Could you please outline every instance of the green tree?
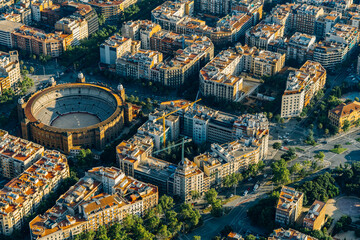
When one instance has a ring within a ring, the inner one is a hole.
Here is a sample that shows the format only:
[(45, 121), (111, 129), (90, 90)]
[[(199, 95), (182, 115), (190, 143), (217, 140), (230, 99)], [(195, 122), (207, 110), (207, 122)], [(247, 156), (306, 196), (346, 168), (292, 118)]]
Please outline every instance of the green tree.
[(342, 130), (346, 132), (347, 131), (348, 131), (351, 125), (349, 120), (345, 120), (343, 124)]
[(323, 124), (321, 123), (319, 123), (318, 126), (319, 129), (322, 129), (323, 128)]
[(271, 167), (273, 172), (274, 178), (273, 176), (273, 181), (276, 183), (283, 184), (288, 184), (286, 183), (290, 182), (290, 173), (288, 169), (287, 168), (287, 164), (285, 160), (283, 159), (280, 160), (275, 162), (271, 165)]
[(326, 128), (324, 131), (325, 135), (329, 135), (329, 129)]
[(291, 166), (290, 170), (291, 174), (295, 174), (299, 172), (302, 168), (301, 164), (300, 163), (296, 163), (292, 166)]
[(246, 236), (245, 240), (256, 240), (257, 239), (254, 235), (250, 234)]
[(159, 239), (167, 239), (171, 237), (172, 235), (170, 231), (168, 229), (167, 225), (161, 225), (161, 227), (160, 227), (158, 232), (156, 236), (158, 240)]
[(196, 226), (197, 226), (201, 217), (201, 216), (198, 210), (195, 210), (191, 204), (182, 204), (181, 206), (180, 204), (179, 221), (183, 223), (185, 232), (186, 232), (192, 229)]
[(34, 67), (31, 66), (29, 69), (29, 71), (32, 75), (33, 74), (35, 70)]
[(277, 115), (276, 114), (274, 118), (276, 122), (280, 123), (281, 116), (278, 114)]
[(146, 229), (144, 226), (139, 223), (137, 223), (133, 232), (134, 233), (133, 235), (134, 239), (139, 240), (149, 240), (154, 239), (154, 235), (147, 230)]
[(281, 149), (282, 145), (281, 142), (275, 142), (272, 146), (273, 148), (277, 150)]
[(216, 199), (211, 205), (212, 206), (211, 213), (214, 216), (218, 217), (222, 216), (223, 211), (223, 207), (220, 199)]
[(106, 20), (104, 15), (103, 14), (99, 14), (98, 17), (99, 26), (102, 26), (105, 22)]
[(323, 160), (325, 156), (325, 154), (321, 151), (315, 155), (315, 158), (318, 158), (319, 160)]
[(123, 221), (123, 225), (126, 231), (131, 233), (138, 224), (140, 225), (144, 222), (143, 221), (139, 216), (135, 215), (134, 215), (128, 214)]
[(164, 211), (165, 211), (169, 210), (173, 208), (175, 204), (174, 205), (174, 201), (172, 197), (165, 195), (163, 195), (159, 200), (159, 204), (163, 210)]
[(145, 214), (144, 219), (145, 227), (152, 230), (157, 229), (160, 223), (160, 220), (158, 216), (157, 217), (154, 209), (151, 209)]
[(218, 195), (217, 191), (213, 188), (212, 188), (205, 193), (205, 197), (208, 203), (211, 204), (216, 200)]
[(268, 118), (271, 119), (272, 119), (273, 115), (273, 113), (271, 112), (268, 113)]
[(110, 239), (123, 240), (128, 240), (129, 238), (125, 230), (123, 229), (121, 224), (120, 223), (116, 223), (109, 227), (108, 232), (108, 236)]
[(191, 196), (193, 201), (195, 201), (200, 198), (200, 193), (198, 191), (194, 190), (192, 191), (191, 192)]
[(101, 240), (110, 240), (107, 235), (107, 230), (105, 226), (103, 225), (101, 225), (96, 232), (96, 237), (94, 238)]
[(201, 236), (194, 236), (192, 240), (201, 240)]

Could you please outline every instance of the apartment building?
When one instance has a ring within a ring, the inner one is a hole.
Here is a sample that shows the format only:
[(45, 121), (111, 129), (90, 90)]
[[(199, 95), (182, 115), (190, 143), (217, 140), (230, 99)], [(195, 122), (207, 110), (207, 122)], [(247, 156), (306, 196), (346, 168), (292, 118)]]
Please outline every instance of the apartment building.
[(5, 76), (0, 76), (0, 97), (4, 92), (4, 91), (11, 88), (9, 77)]
[(163, 57), (162, 53), (156, 51), (139, 49), (140, 50), (134, 53), (129, 53), (125, 54), (116, 60), (116, 70), (117, 74), (123, 77), (128, 77), (136, 79), (151, 79), (151, 69), (157, 64), (163, 61)]
[(243, 12), (235, 10), (228, 15), (220, 19), (217, 23), (215, 27), (209, 27), (205, 21), (192, 17), (191, 18), (193, 9), (190, 1), (185, 1), (173, 2), (167, 1), (153, 10), (152, 13), (152, 21), (160, 25), (162, 29), (178, 33), (187, 34), (195, 34), (209, 37), (215, 45), (223, 45), (227, 43), (233, 43), (238, 41), (240, 37), (244, 35), (247, 30), (256, 22), (258, 18), (262, 16), (262, 10), (255, 10), (252, 12)]
[(275, 222), (281, 225), (287, 225), (292, 224), (297, 220), (300, 215), (302, 211), (304, 194), (295, 190), (294, 188), (286, 187), (288, 186), (283, 186), (281, 190), (279, 199), (276, 207)]
[(253, 57), (253, 62), (251, 71), (254, 76), (258, 77), (267, 76), (271, 76), (281, 71), (285, 64), (285, 54), (282, 54), (274, 52), (263, 50), (261, 50), (256, 53)]
[(114, 24), (118, 22), (125, 8), (125, 2), (126, 2), (130, 0), (121, 1), (123, 0), (118, 1), (114, 0), (115, 1), (109, 1), (94, 0), (87, 2), (95, 11), (96, 11), (97, 15), (103, 15), (105, 19), (108, 24)]
[(263, 4), (260, 2), (253, 0), (245, 0), (241, 1), (232, 1), (231, 6), (231, 10), (245, 13), (248, 13), (252, 15), (252, 24), (253, 26), (257, 24), (263, 17)]
[[(321, 41), (323, 42), (318, 42), (315, 46), (313, 50), (312, 57), (313, 60), (320, 63), (324, 68), (331, 70), (335, 69), (341, 63), (346, 60), (347, 54), (346, 56), (346, 51), (347, 45), (343, 43), (333, 42), (335, 41), (328, 42), (330, 41)], [(310, 56), (311, 58), (311, 53)]]
[(236, 101), (243, 95), (242, 90), (243, 85), (243, 78), (238, 77), (242, 70), (242, 55), (238, 53), (231, 49), (229, 49), (220, 52), (217, 56), (210, 61), (207, 65), (200, 70), (200, 92), (205, 96), (218, 98), (216, 99), (221, 100), (232, 101)]
[(148, 20), (139, 20), (135, 21), (130, 21), (123, 23), (121, 31), (123, 37), (131, 38), (133, 40), (140, 40), (141, 42), (141, 48), (144, 49), (150, 49), (155, 50), (157, 49), (153, 49), (149, 46), (151, 45), (150, 40), (154, 34), (161, 30), (161, 29), (160, 25), (154, 23)]
[(16, 22), (4, 20), (0, 20), (0, 45), (10, 48), (10, 49), (14, 48), (13, 41), (13, 37), (12, 33), (17, 29), (18, 29), (25, 25), (24, 24)]
[(314, 240), (318, 240), (318, 239), (305, 234), (290, 228), (287, 230), (286, 230), (282, 228), (278, 228), (280, 229), (275, 229), (270, 235), (268, 238), (268, 240), (288, 240), (299, 239)]
[(13, 87), (18, 83), (21, 81), (20, 67), (19, 60), (18, 52), (16, 51), (11, 51), (8, 53), (4, 52), (0, 52), (0, 76), (8, 82), (6, 85), (12, 87)]
[(279, 4), (272, 9), (270, 14), (266, 17), (265, 22), (269, 23), (273, 23), (279, 25), (284, 26), (284, 31), (285, 33), (289, 33), (293, 29), (295, 24), (294, 21), (294, 10), (298, 8), (301, 5), (293, 3), (288, 3), (286, 4)]
[(49, 8), (53, 5), (53, 1), (49, 0), (43, 0), (45, 1), (38, 0), (34, 0), (36, 1), (32, 1), (30, 6), (31, 8), (32, 16), (32, 20), (36, 22), (40, 22), (41, 20), (41, 11), (43, 11), (45, 9)]
[(209, 178), (209, 182), (210, 186), (214, 186), (218, 185), (222, 183), (223, 178), (234, 173), (242, 172), (248, 168), (251, 164), (256, 164), (259, 162), (260, 154), (260, 146), (246, 144), (246, 141), (242, 140), (237, 140), (232, 142), (226, 143), (221, 145), (216, 143), (211, 144), (211, 150), (208, 152), (195, 157), (194, 160), (195, 164), (204, 172), (205, 176)]
[(326, 70), (320, 63), (308, 60), (300, 69), (296, 71), (289, 74), (285, 91), (282, 98), (281, 113), (281, 117), (286, 118), (295, 117), (299, 116), (302, 111), (304, 107), (308, 105), (313, 97), (318, 91), (324, 87), (326, 80)]
[(316, 43), (316, 37), (312, 35), (309, 35), (304, 33), (296, 32), (289, 40), (287, 44), (287, 51), (286, 58), (289, 59), (296, 60), (296, 61), (301, 63), (306, 61), (309, 57), (309, 51), (313, 49), (313, 48)]
[(228, 14), (231, 10), (231, 6), (232, 2), (231, 0), (195, 0), (194, 3), (196, 11), (199, 12), (208, 14), (219, 15), (224, 15)]
[(125, 174), (145, 182), (150, 183), (158, 187), (160, 193), (172, 196), (174, 195), (174, 174), (176, 169), (176, 165), (152, 156), (153, 148), (153, 139), (149, 136), (142, 135), (137, 133), (133, 137), (126, 141), (121, 142), (116, 148), (116, 155), (120, 168)]
[(248, 46), (252, 47), (256, 47), (260, 49), (264, 49), (267, 50), (269, 42), (277, 38), (278, 37), (283, 37), (284, 33), (284, 26), (276, 24), (263, 23), (259, 23), (259, 24), (255, 26), (246, 32), (245, 37), (245, 42)]
[(98, 30), (99, 28), (98, 16), (96, 12), (90, 5), (77, 2), (63, 2), (60, 4), (54, 4), (48, 7), (43, 9), (40, 13), (41, 13), (41, 21), (47, 22), (47, 24), (51, 25), (55, 25), (58, 21), (64, 18), (77, 19), (80, 21), (87, 21), (87, 35), (89, 36)]
[[(171, 141), (175, 141), (179, 138), (180, 134), (180, 117), (178, 116), (173, 115), (169, 115), (163, 118), (165, 118), (165, 126), (169, 128), (169, 132), (170, 138), (167, 140)], [(154, 121), (158, 118), (157, 123), (159, 123), (163, 124), (163, 119), (160, 119), (162, 116), (166, 115), (166, 112), (159, 109), (155, 109), (153, 112), (149, 113), (148, 118), (150, 121)]]
[(327, 13), (319, 17), (315, 20), (314, 31), (314, 35), (319, 39), (324, 39), (326, 35), (326, 33), (330, 32), (331, 28), (337, 23), (340, 22), (341, 18), (342, 18), (342, 14), (336, 11), (332, 11), (329, 13)]
[(210, 39), (204, 36), (199, 36), (184, 36), (184, 49), (178, 49), (175, 53), (174, 57), (166, 60), (158, 64), (152, 68), (151, 73), (151, 80), (159, 83), (166, 86), (177, 87), (182, 85), (192, 76), (198, 73), (202, 66), (203, 66), (213, 57), (214, 53), (214, 46), (210, 40)]
[(354, 47), (358, 45), (359, 41), (359, 29), (355, 27), (349, 25), (337, 23), (332, 28), (326, 35), (325, 40), (329, 42), (336, 42), (341, 44), (345, 44), (346, 46), (344, 50), (344, 58), (347, 59), (351, 53), (352, 53), (355, 48)]
[(158, 191), (157, 187), (137, 180), (124, 174), (120, 169), (113, 167), (95, 167), (88, 171), (79, 181), (57, 200), (55, 205), (43, 214), (35, 217), (30, 223), (31, 239), (35, 240), (56, 239), (60, 240), (71, 238), (80, 233), (90, 231), (96, 231), (100, 226), (107, 225), (117, 222), (121, 222), (129, 214), (141, 216), (158, 204)]
[(343, 131), (343, 128), (345, 123), (349, 124), (349, 127), (359, 126), (358, 125), (360, 122), (360, 102), (355, 101), (348, 103), (343, 103), (328, 112), (328, 117), (331, 124), (339, 129), (339, 131)]
[(201, 194), (207, 191), (209, 187), (207, 179), (205, 177), (203, 172), (199, 169), (195, 163), (185, 158), (181, 161), (179, 163), (176, 169), (174, 176), (174, 194), (180, 197), (184, 201), (190, 201), (192, 198), (192, 192), (195, 191)]
[(205, 96), (214, 97), (219, 100), (234, 101), (240, 101), (244, 95), (243, 86), (244, 82), (243, 78), (239, 77), (240, 73), (244, 70), (247, 71), (257, 77), (266, 76), (271, 76), (280, 71), (284, 67), (285, 61), (285, 54), (278, 53), (262, 50), (259, 51), (256, 47), (250, 48), (247, 46), (238, 45), (236, 51), (230, 49), (222, 51), (205, 66), (200, 70), (200, 92)]
[[(183, 85), (186, 80), (191, 76), (197, 73), (203, 65), (213, 57), (214, 47), (211, 41), (207, 37), (193, 36), (179, 36), (173, 35), (178, 39), (182, 39), (183, 43), (182, 48), (175, 51), (173, 58), (168, 58), (164, 61), (160, 52), (151, 50), (145, 50), (141, 49), (135, 53), (126, 54), (117, 60), (117, 72), (120, 76), (131, 77), (136, 79), (140, 78), (155, 82), (158, 82), (163, 85), (175, 87)], [(166, 42), (166, 39), (161, 43), (156, 39), (159, 34), (151, 38), (153, 43), (152, 47), (155, 49), (164, 49), (167, 54), (169, 49), (176, 49), (179, 45), (176, 43)], [(156, 44), (158, 41), (159, 45)]]
[(18, 4), (16, 5), (12, 5), (8, 7), (0, 9), (2, 10), (2, 12), (0, 16), (1, 19), (10, 21), (22, 23), (28, 25), (32, 24), (32, 17), (31, 8), (25, 8), (25, 7)]
[(171, 1), (167, 1), (152, 10), (151, 14), (151, 18), (152, 22), (153, 22), (160, 25), (162, 29), (167, 30), (174, 32), (177, 32), (177, 27), (184, 19), (187, 15), (191, 16), (194, 10), (194, 5), (192, 1), (182, 0), (181, 1), (177, 1), (175, 2)]
[(321, 230), (321, 227), (324, 225), (325, 221), (326, 203), (316, 200), (315, 200), (313, 204), (311, 206), (309, 210), (305, 216), (303, 220), (303, 227), (307, 228), (311, 230)]
[(153, 139), (153, 143), (156, 150), (159, 150), (163, 148), (163, 146), (165, 139), (171, 139), (170, 136), (170, 128), (165, 126), (165, 131), (163, 125), (157, 122), (154, 122), (150, 120), (148, 120), (148, 121), (138, 128), (137, 132), (140, 134), (151, 137)]
[(18, 177), (22, 173), (41, 157), (44, 151), (44, 147), (35, 143), (11, 135), (7, 132), (3, 130), (0, 130), (0, 157), (1, 175), (7, 178), (11, 178)]
[[(268, 122), (267, 118), (261, 114), (252, 115), (248, 114), (237, 116), (196, 104), (192, 107), (188, 107), (171, 114), (176, 116), (180, 116), (180, 133), (184, 135), (192, 138), (195, 143), (199, 144), (207, 142), (210, 143), (217, 143), (221, 144), (233, 141), (237, 139), (247, 139), (248, 143), (257, 144), (261, 145), (260, 156), (261, 161), (267, 154), (268, 148), (267, 149), (269, 135)], [(174, 101), (161, 103), (159, 108), (168, 113), (180, 108), (189, 103), (189, 101), (183, 100), (178, 100)]]
[(303, 4), (296, 9), (296, 14), (294, 14), (295, 30), (298, 32), (306, 33), (311, 35), (314, 34), (315, 27), (315, 23), (316, 19), (323, 15), (324, 15), (324, 8), (311, 5)]
[(25, 218), (32, 214), (34, 214), (43, 200), (47, 198), (51, 191), (56, 191), (61, 184), (63, 180), (69, 177), (69, 168), (65, 156), (58, 152), (46, 150), (41, 158), (28, 168), (19, 176), (13, 179), (4, 186), (0, 191), (0, 233), (9, 236), (15, 231), (20, 231), (22, 227), (25, 227)]
[(60, 32), (50, 33), (46, 33), (42, 30), (26, 26), (21, 27), (16, 29), (12, 34), (13, 47), (27, 52), (31, 54), (42, 55), (48, 55), (52, 57), (58, 57), (65, 51), (67, 47), (72, 41), (73, 36), (68, 34), (64, 34)]
[(121, 57), (125, 54), (131, 52), (132, 40), (129, 38), (121, 36), (117, 34), (115, 34), (108, 39), (103, 43), (100, 46), (100, 63), (106, 64), (109, 65), (114, 65), (116, 64), (116, 60)]
[(75, 46), (80, 44), (80, 40), (88, 38), (88, 22), (78, 17), (70, 16), (71, 17), (66, 17), (61, 19), (55, 23), (55, 29), (56, 31), (60, 31), (67, 34), (72, 35), (72, 41), (70, 45)]

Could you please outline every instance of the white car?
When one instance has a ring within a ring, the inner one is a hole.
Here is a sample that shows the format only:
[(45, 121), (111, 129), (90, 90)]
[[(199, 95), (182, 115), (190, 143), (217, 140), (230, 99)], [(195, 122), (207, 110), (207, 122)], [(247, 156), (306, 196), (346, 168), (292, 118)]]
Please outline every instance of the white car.
[(248, 193), (248, 191), (246, 190), (243, 195), (244, 196), (246, 196)]
[(253, 191), (256, 191), (259, 187), (258, 183), (257, 185), (256, 183), (253, 189)]

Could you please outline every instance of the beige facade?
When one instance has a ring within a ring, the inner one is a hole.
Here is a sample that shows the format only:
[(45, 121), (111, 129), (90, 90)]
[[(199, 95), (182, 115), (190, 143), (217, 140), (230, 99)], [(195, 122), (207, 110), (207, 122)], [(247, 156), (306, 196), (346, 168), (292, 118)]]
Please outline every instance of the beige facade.
[(195, 164), (204, 172), (205, 176), (209, 178), (209, 182), (210, 186), (214, 186), (218, 185), (222, 183), (223, 178), (234, 173), (238, 173), (243, 171), (247, 169), (251, 164), (258, 164), (260, 157), (260, 146), (248, 146), (240, 140), (220, 145), (218, 144), (211, 144), (211, 152), (199, 155), (194, 158)]
[(302, 211), (304, 194), (295, 190), (294, 188), (286, 187), (288, 186), (283, 186), (281, 190), (279, 199), (276, 207), (275, 222), (283, 226), (291, 224), (294, 224), (300, 215)]
[(201, 194), (205, 193), (209, 188), (209, 178), (205, 176), (203, 172), (199, 169), (195, 163), (185, 158), (179, 163), (175, 172), (174, 179), (174, 194), (180, 197), (184, 201), (190, 201), (192, 196), (192, 192), (195, 191)]
[(131, 52), (132, 41), (130, 38), (119, 36), (121, 35), (115, 34), (108, 39), (103, 43), (100, 46), (100, 62), (109, 65), (114, 65), (116, 64), (116, 60), (125, 54), (129, 52)]
[(269, 42), (277, 38), (278, 37), (283, 37), (284, 35), (284, 26), (276, 24), (262, 23), (260, 23), (255, 26), (246, 32), (245, 37), (245, 42), (248, 46), (252, 47), (256, 47), (260, 49), (265, 49), (267, 51)]
[(55, 30), (60, 31), (61, 31), (67, 34), (72, 35), (72, 40), (71, 45), (78, 45), (80, 44), (80, 40), (88, 38), (88, 32), (89, 34), (88, 27), (88, 22), (84, 19), (82, 19), (78, 17), (71, 16), (69, 17), (63, 18), (56, 22), (55, 25)]
[(255, 47), (249, 48), (246, 44), (245, 46), (237, 45), (236, 47), (236, 51), (232, 49), (223, 50), (204, 67), (200, 71), (200, 91), (204, 96), (213, 97), (219, 100), (234, 101), (239, 101), (245, 97), (245, 91), (243, 87), (244, 83), (244, 79), (240, 77), (240, 73), (245, 70), (256, 77), (271, 76), (277, 73), (284, 67), (285, 61), (285, 54), (276, 53), (264, 50), (259, 50)]
[(229, 101), (237, 101), (242, 95), (243, 79), (238, 76), (242, 70), (242, 55), (230, 49), (221, 52), (206, 65), (200, 72), (200, 89), (201, 93), (205, 96), (210, 96)]
[(51, 191), (56, 191), (61, 184), (63, 180), (69, 177), (69, 168), (65, 156), (56, 151), (45, 151), (42, 157), (31, 166), (24, 171), (21, 175), (16, 178), (14, 178), (4, 186), (4, 188), (0, 190), (0, 201), (1, 205), (0, 210), (0, 233), (6, 235), (11, 235), (15, 230), (19, 231), (24, 227), (25, 219), (30, 215), (35, 213), (42, 201), (49, 195)]
[(287, 82), (287, 86), (282, 98), (281, 113), (281, 117), (287, 118), (300, 116), (301, 113), (304, 107), (308, 105), (317, 92), (323, 88), (325, 84), (327, 75), (325, 70), (320, 63), (308, 60), (300, 69), (294, 72), (290, 73)]
[(360, 102), (353, 101), (353, 102), (347, 104), (343, 103), (338, 106), (335, 108), (329, 111), (328, 116), (329, 119), (331, 124), (336, 127), (339, 128), (339, 131), (343, 131), (344, 124), (347, 122), (349, 124), (349, 128), (356, 126), (358, 126), (360, 122)]
[(308, 212), (305, 216), (303, 220), (303, 227), (305, 227), (311, 230), (321, 230), (321, 229), (325, 222), (326, 203), (321, 201), (315, 200), (313, 204), (311, 206)]
[(17, 51), (11, 51), (8, 53), (4, 52), (0, 52), (0, 77), (7, 78), (7, 80), (13, 89), (15, 85), (21, 81), (20, 66), (19, 62), (18, 53)]
[(124, 174), (120, 169), (113, 167), (95, 167), (87, 172), (79, 181), (57, 200), (55, 205), (43, 214), (36, 217), (30, 222), (31, 239), (48, 240), (56, 239), (58, 240), (67, 239), (86, 231), (95, 231), (101, 226), (108, 226), (113, 223), (122, 221), (126, 216), (130, 214), (142, 216), (150, 209), (154, 207), (158, 204), (158, 191), (157, 187), (137, 180)]
[[(203, 65), (213, 57), (214, 51), (214, 47), (209, 38), (193, 35), (194, 36), (184, 35), (177, 35), (176, 33), (178, 39), (182, 39), (183, 43), (180, 49), (177, 49), (174, 53), (174, 57), (169, 59), (163, 60), (163, 54), (157, 51), (140, 49), (137, 52), (125, 54), (117, 60), (116, 71), (120, 76), (138, 79), (144, 79), (162, 84), (162, 85), (174, 87), (183, 85), (186, 80), (191, 76), (197, 73)], [(175, 48), (175, 42), (173, 46), (169, 47), (169, 49)], [(152, 46), (156, 49), (161, 49), (157, 47)]]
[(43, 155), (44, 147), (38, 144), (36, 144), (27, 140), (23, 139), (10, 135), (5, 130), (0, 130), (0, 159), (1, 173), (4, 177), (8, 178), (12, 178), (17, 177), (22, 173)]

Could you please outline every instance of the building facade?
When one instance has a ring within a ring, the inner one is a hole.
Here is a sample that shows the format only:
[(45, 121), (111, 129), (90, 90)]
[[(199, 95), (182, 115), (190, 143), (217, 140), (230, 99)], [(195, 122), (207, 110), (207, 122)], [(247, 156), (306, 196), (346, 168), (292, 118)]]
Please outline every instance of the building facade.
[(276, 207), (275, 222), (279, 224), (284, 226), (285, 225), (294, 224), (300, 215), (302, 211), (304, 194), (295, 190), (294, 188), (286, 187), (288, 186), (283, 186), (281, 190), (279, 199)]
[(321, 230), (321, 229), (325, 222), (326, 203), (316, 200), (315, 200), (313, 204), (311, 206), (308, 212), (304, 218), (303, 221), (303, 226), (311, 230)]
[(51, 191), (56, 191), (61, 184), (63, 180), (69, 177), (69, 168), (65, 156), (56, 151), (47, 151), (36, 162), (24, 171), (21, 175), (7, 183), (0, 191), (0, 200), (1, 204), (0, 211), (0, 233), (9, 236), (15, 231), (20, 231), (22, 227), (25, 227), (25, 218), (32, 214), (34, 214), (40, 205), (40, 203), (48, 197)]
[(308, 60), (299, 70), (290, 73), (287, 82), (287, 86), (282, 98), (281, 113), (281, 117), (286, 118), (301, 116), (300, 115), (304, 107), (308, 105), (313, 97), (317, 94), (316, 93), (324, 87), (327, 77), (325, 68), (323, 68), (321, 64), (313, 61)]
[(344, 125), (348, 128), (355, 127), (353, 126), (358, 126), (360, 123), (360, 102), (359, 102), (354, 101), (347, 104), (343, 103), (338, 106), (335, 108), (329, 111), (328, 116), (329, 120), (331, 124), (339, 129), (339, 131), (343, 131), (344, 129)]
[(131, 177), (125, 175), (120, 169), (113, 167), (95, 167), (87, 172), (79, 181), (57, 200), (55, 206), (48, 210), (42, 215), (36, 216), (30, 223), (31, 239), (37, 239), (41, 240), (56, 239), (60, 240), (72, 238), (74, 236), (83, 232), (91, 231), (95, 231), (101, 226), (106, 226), (116, 222), (121, 222), (129, 214), (137, 215), (141, 217), (149, 210), (158, 205), (158, 190), (156, 186), (141, 182)]

